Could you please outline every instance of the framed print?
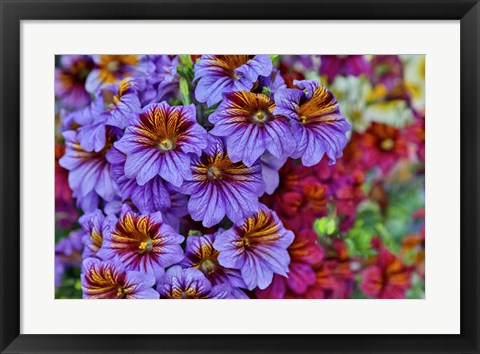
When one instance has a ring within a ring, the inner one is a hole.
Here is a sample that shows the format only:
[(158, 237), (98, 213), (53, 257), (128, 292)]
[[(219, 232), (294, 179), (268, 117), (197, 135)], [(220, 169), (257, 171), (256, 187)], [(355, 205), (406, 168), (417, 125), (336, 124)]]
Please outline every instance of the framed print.
[(139, 353), (148, 352), (171, 353), (279, 353), (394, 353), (478, 353), (478, 185), (479, 5), (477, 1), (321, 1), (131, 1), (2, 1), (1, 55), (1, 253), (1, 353)]

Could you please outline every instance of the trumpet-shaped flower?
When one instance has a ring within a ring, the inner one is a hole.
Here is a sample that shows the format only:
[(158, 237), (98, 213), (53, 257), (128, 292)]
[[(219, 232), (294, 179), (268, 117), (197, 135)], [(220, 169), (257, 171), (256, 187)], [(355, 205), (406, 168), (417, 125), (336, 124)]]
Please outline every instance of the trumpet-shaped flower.
[(264, 193), (265, 185), (262, 179), (260, 162), (258, 162), (249, 167), (240, 162), (233, 163), (224, 149), (223, 143), (219, 139), (211, 138), (209, 146), (202, 156), (192, 160), (192, 178), (184, 183), (181, 188), (182, 193), (189, 194), (188, 210), (193, 219), (202, 222), (204, 226), (209, 227), (217, 224), (226, 216), (235, 223), (241, 222), (246, 217), (250, 216), (258, 210), (258, 197)]
[(81, 283), (82, 283), (83, 298), (90, 299), (159, 299), (159, 294), (153, 288), (155, 281), (155, 277), (151, 275), (136, 271), (128, 271), (118, 258), (105, 261), (93, 258), (86, 258), (82, 265)]
[(165, 101), (159, 104), (152, 104), (144, 108), (138, 117), (137, 116), (127, 128), (126, 132), (120, 140), (114, 146), (128, 156), (125, 165), (125, 175), (129, 178), (135, 177), (138, 184), (143, 185), (158, 175), (175, 186), (180, 186), (183, 180), (191, 178), (190, 162), (192, 156), (199, 156), (202, 149), (206, 147), (207, 131), (198, 124), (195, 117), (196, 113), (194, 105), (170, 107)]
[(313, 166), (319, 162), (325, 153), (333, 164), (337, 158), (342, 157), (342, 151), (347, 142), (346, 133), (351, 129), (350, 125), (341, 114), (339, 106), (335, 97), (329, 90), (314, 81), (303, 80), (293, 82), (300, 88), (286, 89), (278, 91), (275, 95), (276, 108), (274, 113), (278, 115), (283, 115), (289, 118), (293, 129), (293, 134), (297, 144), (296, 150), (292, 155), (293, 158), (301, 158), (302, 162), (305, 166)]
[(163, 273), (163, 268), (170, 266), (182, 260), (183, 256), (183, 252), (180, 246), (184, 239), (184, 237), (175, 232), (170, 226), (162, 222), (162, 218), (160, 212), (147, 215), (137, 215), (127, 207), (124, 207), (118, 222), (113, 230), (108, 236), (104, 238), (102, 247), (97, 254), (101, 259), (110, 259), (117, 257), (123, 262), (128, 269), (136, 270), (159, 276)]
[(279, 274), (283, 276), (287, 276), (290, 259), (287, 249), (294, 240), (294, 234), (285, 228), (274, 211), (262, 206), (256, 214), (244, 220), (243, 224), (239, 226), (235, 226), (230, 229), (219, 234), (214, 243), (215, 249), (219, 250), (218, 260), (221, 265), (228, 268), (236, 269), (240, 269), (243, 278), (249, 290), (251, 290), (257, 287), (264, 290), (271, 282), (274, 274)]
[(257, 94), (247, 91), (239, 91), (225, 95), (224, 99), (215, 112), (209, 116), (209, 121), (215, 125), (210, 134), (225, 138), (228, 154), (233, 162), (241, 161), (248, 166), (252, 166), (264, 152), (268, 152), (278, 159), (284, 159), (291, 155), (296, 146), (288, 120), (285, 116), (274, 114), (275, 102), (268, 96), (264, 94)]
[(195, 73), (194, 80), (199, 80), (196, 87), (195, 94), (196, 99), (200, 102), (206, 102), (209, 107), (221, 101), (224, 93), (234, 92), (243, 90), (250, 91), (260, 76), (268, 76), (271, 74), (273, 67), (270, 57), (266, 55), (203, 55), (195, 65), (194, 69)]

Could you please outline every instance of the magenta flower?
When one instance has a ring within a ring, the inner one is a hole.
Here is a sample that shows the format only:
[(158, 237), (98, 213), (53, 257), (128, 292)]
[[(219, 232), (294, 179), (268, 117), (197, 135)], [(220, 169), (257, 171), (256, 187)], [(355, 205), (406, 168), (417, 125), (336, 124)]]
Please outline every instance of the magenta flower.
[(348, 76), (359, 76), (363, 74), (367, 76), (371, 75), (371, 64), (366, 60), (365, 56), (361, 55), (321, 55), (320, 75), (326, 75), (328, 83), (332, 83), (334, 79), (337, 75)]
[(221, 265), (228, 268), (236, 269), (240, 269), (243, 278), (249, 290), (251, 290), (258, 286), (259, 289), (264, 289), (271, 283), (274, 274), (279, 274), (283, 276), (287, 276), (290, 259), (287, 249), (294, 240), (294, 234), (285, 228), (275, 212), (262, 205), (258, 212), (253, 216), (245, 219), (241, 226), (235, 226), (230, 229), (219, 234), (214, 243), (214, 247), (219, 251), (218, 260)]
[(196, 122), (195, 105), (170, 107), (165, 101), (159, 104), (152, 104), (144, 108), (138, 117), (128, 126), (124, 135), (114, 146), (128, 156), (125, 165), (125, 175), (130, 178), (135, 177), (138, 184), (143, 185), (158, 175), (177, 187), (181, 185), (183, 180), (191, 178), (190, 161), (192, 156), (199, 156), (202, 149), (206, 147), (207, 131)]
[(180, 245), (183, 241), (184, 237), (175, 232), (171, 227), (163, 222), (160, 212), (147, 215), (138, 215), (125, 206), (115, 227), (112, 232), (108, 236), (104, 238), (102, 247), (97, 254), (101, 259), (109, 259), (118, 257), (128, 269), (136, 270), (159, 276), (163, 273), (163, 268), (170, 266), (177, 263), (183, 259), (183, 251)]
[(273, 66), (270, 57), (266, 55), (203, 55), (195, 65), (194, 69), (195, 73), (194, 81), (199, 80), (195, 92), (196, 99), (200, 102), (206, 102), (208, 106), (212, 106), (222, 100), (222, 94), (244, 90), (249, 92), (253, 87), (259, 76), (270, 76)]
[(337, 158), (342, 157), (342, 152), (347, 143), (346, 133), (351, 129), (350, 125), (342, 115), (335, 96), (327, 89), (314, 81), (303, 80), (294, 82), (299, 88), (279, 90), (275, 95), (276, 107), (274, 113), (278, 115), (283, 115), (289, 118), (293, 129), (293, 136), (298, 145), (291, 157), (301, 159), (304, 166), (313, 166), (320, 162), (325, 153), (333, 164)]
[(274, 115), (275, 103), (269, 96), (262, 94), (257, 94), (246, 91), (239, 91), (225, 95), (224, 99), (215, 112), (209, 116), (209, 121), (214, 124), (214, 128), (209, 132), (214, 136), (225, 137), (228, 154), (233, 163), (241, 161), (247, 166), (252, 166), (263, 153), (267, 152), (279, 159), (285, 159), (292, 154), (296, 146), (289, 122), (285, 116)]
[(201, 157), (192, 159), (192, 178), (184, 182), (180, 190), (184, 193), (190, 195), (188, 206), (189, 213), (194, 220), (202, 222), (204, 226), (209, 227), (217, 224), (226, 216), (235, 223), (241, 222), (246, 217), (250, 216), (258, 210), (258, 197), (264, 193), (265, 185), (262, 179), (260, 162), (258, 162), (249, 167), (240, 162), (233, 163), (224, 149), (223, 143), (219, 139), (211, 138), (209, 147)]
[(110, 260), (104, 261), (93, 258), (88, 258), (83, 261), (81, 278), (83, 298), (88, 299), (159, 299), (159, 293), (153, 289), (155, 282), (155, 276), (136, 271), (128, 271), (119, 259), (115, 258)]

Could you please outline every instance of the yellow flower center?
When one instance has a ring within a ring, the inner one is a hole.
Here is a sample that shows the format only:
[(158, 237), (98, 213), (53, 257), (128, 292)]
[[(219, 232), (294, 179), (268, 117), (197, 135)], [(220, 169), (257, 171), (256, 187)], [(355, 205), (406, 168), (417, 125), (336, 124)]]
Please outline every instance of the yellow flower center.
[(166, 152), (174, 149), (175, 145), (173, 141), (167, 138), (162, 140), (158, 143), (158, 149), (162, 152)]
[(111, 72), (115, 72), (119, 69), (120, 65), (121, 64), (117, 61), (112, 61), (107, 64), (106, 69)]
[(148, 239), (148, 240), (140, 242), (138, 249), (140, 254), (143, 254), (152, 251), (153, 248), (153, 244), (151, 239)]
[(252, 118), (253, 122), (262, 124), (266, 122), (270, 117), (267, 113), (263, 111), (260, 111), (258, 112), (252, 116)]
[(205, 259), (201, 264), (200, 268), (203, 273), (208, 274), (212, 274), (215, 270), (215, 264), (212, 260), (208, 259)]
[(120, 286), (117, 290), (117, 298), (122, 299), (124, 299), (126, 296), (125, 289), (121, 287)]
[(220, 180), (222, 177), (222, 172), (218, 167), (214, 166), (211, 166), (208, 168), (207, 175), (210, 181), (211, 180)]
[(394, 146), (394, 141), (392, 139), (388, 138), (382, 141), (380, 145), (383, 150), (388, 151), (392, 150)]

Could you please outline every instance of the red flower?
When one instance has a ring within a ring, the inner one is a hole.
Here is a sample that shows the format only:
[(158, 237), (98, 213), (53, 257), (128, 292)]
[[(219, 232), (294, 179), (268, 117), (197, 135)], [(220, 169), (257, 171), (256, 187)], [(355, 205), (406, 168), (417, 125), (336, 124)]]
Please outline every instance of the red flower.
[(364, 133), (361, 143), (361, 147), (364, 151), (363, 158), (363, 162), (367, 168), (379, 167), (384, 174), (388, 173), (400, 158), (408, 156), (407, 142), (405, 138), (401, 135), (399, 130), (391, 126), (381, 123), (373, 122), (370, 128)]
[[(364, 294), (370, 297), (382, 299), (398, 299), (405, 298), (406, 292), (410, 287), (411, 283), (411, 274), (412, 268), (404, 265), (400, 259), (381, 245), (377, 245), (378, 249), (378, 254), (373, 260), (373, 264), (366, 267), (361, 273), (363, 277), (360, 287)], [(374, 243), (378, 243), (378, 239), (374, 239)]]

